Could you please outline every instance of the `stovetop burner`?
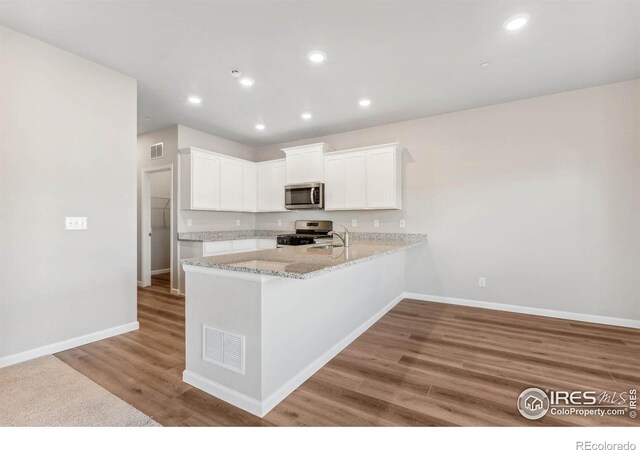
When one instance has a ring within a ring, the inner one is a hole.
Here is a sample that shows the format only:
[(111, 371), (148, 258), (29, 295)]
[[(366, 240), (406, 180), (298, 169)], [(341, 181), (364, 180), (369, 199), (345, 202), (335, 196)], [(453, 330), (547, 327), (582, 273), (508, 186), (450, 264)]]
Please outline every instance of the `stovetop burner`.
[(316, 243), (316, 239), (326, 239), (331, 238), (329, 234), (332, 230), (332, 221), (295, 221), (296, 232), (294, 233), (282, 234), (277, 236), (277, 243), (279, 246), (288, 245), (296, 246), (297, 245), (307, 245)]

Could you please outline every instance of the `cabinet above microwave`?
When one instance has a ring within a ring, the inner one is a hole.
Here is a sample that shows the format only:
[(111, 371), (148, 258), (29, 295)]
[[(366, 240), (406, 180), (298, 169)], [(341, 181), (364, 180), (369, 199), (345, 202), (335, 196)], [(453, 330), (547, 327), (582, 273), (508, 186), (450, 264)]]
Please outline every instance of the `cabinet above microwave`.
[(333, 147), (323, 142), (312, 144), (281, 149), (286, 155), (286, 184), (315, 183), (324, 182), (325, 175), (324, 160), (324, 153), (334, 151)]

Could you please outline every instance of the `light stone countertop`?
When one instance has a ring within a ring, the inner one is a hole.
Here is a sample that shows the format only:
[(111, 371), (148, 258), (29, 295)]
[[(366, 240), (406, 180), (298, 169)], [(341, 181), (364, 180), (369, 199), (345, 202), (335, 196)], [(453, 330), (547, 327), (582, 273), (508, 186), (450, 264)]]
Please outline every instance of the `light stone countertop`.
[(230, 231), (212, 231), (190, 232), (182, 232), (178, 233), (178, 241), (210, 242), (236, 240), (253, 239), (274, 239), (280, 234), (293, 233), (293, 231), (279, 230), (234, 230)]
[(397, 240), (354, 240), (349, 247), (317, 248), (310, 246), (296, 246), (200, 258), (186, 259), (180, 262), (186, 266), (195, 266), (232, 271), (297, 279), (306, 279), (385, 255), (426, 243), (426, 235), (422, 235), (423, 239), (418, 238)]

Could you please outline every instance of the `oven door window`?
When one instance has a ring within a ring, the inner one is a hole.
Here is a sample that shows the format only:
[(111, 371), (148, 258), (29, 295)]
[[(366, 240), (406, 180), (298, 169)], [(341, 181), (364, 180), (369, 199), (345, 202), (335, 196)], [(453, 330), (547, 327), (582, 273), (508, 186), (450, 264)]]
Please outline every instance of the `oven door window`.
[(288, 188), (285, 193), (285, 201), (287, 205), (307, 205), (312, 204), (311, 197), (311, 188)]

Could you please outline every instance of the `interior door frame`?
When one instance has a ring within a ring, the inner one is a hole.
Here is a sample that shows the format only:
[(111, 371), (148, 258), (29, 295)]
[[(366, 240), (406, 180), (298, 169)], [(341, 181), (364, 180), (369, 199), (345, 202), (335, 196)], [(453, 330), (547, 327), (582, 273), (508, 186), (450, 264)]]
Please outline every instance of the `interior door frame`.
[(151, 286), (151, 236), (149, 235), (151, 231), (151, 205), (150, 174), (169, 171), (171, 179), (171, 186), (170, 191), (171, 195), (170, 210), (170, 292), (173, 292), (174, 264), (174, 245), (173, 241), (174, 233), (174, 210), (175, 206), (174, 191), (174, 164), (165, 165), (141, 170), (141, 221), (140, 228), (141, 250), (141, 287)]

